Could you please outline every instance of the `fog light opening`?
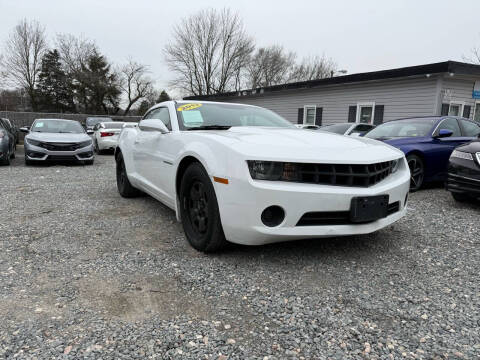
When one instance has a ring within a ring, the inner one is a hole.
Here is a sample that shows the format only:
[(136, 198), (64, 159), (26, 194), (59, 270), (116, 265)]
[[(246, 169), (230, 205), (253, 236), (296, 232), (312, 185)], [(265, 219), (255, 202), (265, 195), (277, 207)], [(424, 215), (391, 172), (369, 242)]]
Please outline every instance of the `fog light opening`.
[(274, 227), (280, 225), (283, 221), (285, 217), (285, 213), (283, 209), (279, 206), (270, 206), (268, 207), (262, 212), (261, 217), (262, 223), (266, 226), (270, 227)]

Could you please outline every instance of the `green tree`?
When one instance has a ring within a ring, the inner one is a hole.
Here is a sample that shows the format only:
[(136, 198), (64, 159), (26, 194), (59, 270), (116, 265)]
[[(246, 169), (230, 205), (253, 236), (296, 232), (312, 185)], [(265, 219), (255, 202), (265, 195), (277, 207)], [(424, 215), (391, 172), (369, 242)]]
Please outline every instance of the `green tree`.
[(164, 90), (162, 90), (162, 91), (158, 97), (157, 102), (157, 103), (161, 103), (162, 102), (171, 100), (171, 98), (168, 93)]
[(98, 114), (101, 113), (114, 113), (118, 112), (121, 92), (119, 87), (117, 74), (111, 70), (111, 66), (105, 57), (95, 50), (89, 57), (87, 63), (83, 65), (81, 71), (76, 76), (74, 83), (77, 99), (83, 106), (85, 112)]
[(59, 52), (55, 49), (45, 53), (45, 54), (42, 58), (41, 71), (39, 75), (37, 91), (38, 93), (38, 108), (43, 111), (59, 112), (74, 111), (73, 92), (66, 74), (63, 70), (61, 65)]

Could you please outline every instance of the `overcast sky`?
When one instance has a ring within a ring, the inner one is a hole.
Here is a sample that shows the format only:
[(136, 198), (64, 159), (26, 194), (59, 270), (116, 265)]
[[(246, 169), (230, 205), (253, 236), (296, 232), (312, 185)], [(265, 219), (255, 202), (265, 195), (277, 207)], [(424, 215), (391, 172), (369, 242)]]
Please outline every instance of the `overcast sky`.
[(21, 18), (36, 19), (45, 26), (51, 41), (57, 33), (69, 33), (79, 35), (95, 40), (102, 52), (113, 62), (120, 63), (130, 56), (138, 61), (149, 65), (160, 89), (166, 87), (171, 76), (163, 60), (162, 49), (169, 40), (172, 26), (181, 19), (203, 8), (217, 8), (228, 7), (240, 14), (248, 31), (256, 40), (258, 46), (278, 44), (296, 52), (299, 57), (324, 53), (335, 60), (340, 68), (352, 73), (451, 60), (462, 60), (462, 55), (468, 55), (474, 45), (480, 46), (480, 0), (464, 0), (448, 1), (438, 0), (392, 1), (378, 0), (344, 1), (298, 0), (294, 1), (252, 0), (230, 1), (208, 0), (153, 1), (139, 0), (81, 0), (0, 0), (0, 42), (3, 43), (11, 30)]

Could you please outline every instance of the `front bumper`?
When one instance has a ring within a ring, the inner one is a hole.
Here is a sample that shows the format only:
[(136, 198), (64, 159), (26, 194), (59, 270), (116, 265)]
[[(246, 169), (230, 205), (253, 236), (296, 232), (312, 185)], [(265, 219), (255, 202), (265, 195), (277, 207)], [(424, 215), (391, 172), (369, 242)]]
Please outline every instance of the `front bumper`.
[(34, 161), (42, 162), (49, 161), (88, 161), (94, 159), (94, 152), (93, 145), (89, 145), (85, 147), (78, 149), (74, 151), (53, 151), (45, 149), (44, 148), (25, 143), (25, 156), (27, 160)]
[(448, 172), (448, 178), (446, 184), (446, 190), (453, 192), (471, 194), (474, 196), (480, 196), (480, 165), (476, 163), (476, 160), (470, 160), (454, 158), (451, 158), (449, 163)]
[[(406, 203), (410, 182), (410, 175), (405, 160), (400, 170), (372, 187), (353, 187), (253, 180), (249, 177), (246, 179), (234, 178), (230, 180), (228, 185), (214, 182), (222, 224), (226, 238), (231, 242), (249, 245), (258, 245), (289, 240), (342, 236), (371, 233), (387, 226), (395, 222), (406, 214)], [(306, 213), (331, 212), (349, 212), (353, 197), (374, 195), (389, 195), (389, 204), (398, 203), (398, 209), (386, 217), (372, 222), (355, 224), (351, 223), (346, 224), (298, 225), (299, 221)], [(280, 225), (273, 227), (265, 226), (261, 219), (262, 212), (268, 207), (273, 205), (281, 207), (285, 213), (285, 217)]]

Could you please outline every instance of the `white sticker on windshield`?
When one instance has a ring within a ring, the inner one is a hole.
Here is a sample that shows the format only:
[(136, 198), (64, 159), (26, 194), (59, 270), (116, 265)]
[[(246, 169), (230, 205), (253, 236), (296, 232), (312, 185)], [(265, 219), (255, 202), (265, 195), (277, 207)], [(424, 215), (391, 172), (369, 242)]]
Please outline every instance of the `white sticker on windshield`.
[(42, 122), (37, 122), (35, 125), (35, 127), (43, 127), (44, 125), (44, 123)]
[(201, 112), (197, 110), (193, 110), (188, 111), (182, 111), (182, 114), (184, 122), (186, 126), (191, 126), (202, 125), (204, 121)]

